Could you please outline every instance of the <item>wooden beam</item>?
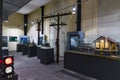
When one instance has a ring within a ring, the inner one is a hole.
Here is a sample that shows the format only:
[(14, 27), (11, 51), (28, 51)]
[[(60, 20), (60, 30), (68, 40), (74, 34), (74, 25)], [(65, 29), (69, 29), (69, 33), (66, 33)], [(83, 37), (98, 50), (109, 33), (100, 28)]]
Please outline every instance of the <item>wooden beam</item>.
[[(57, 24), (50, 24), (50, 26), (57, 26), (59, 25)], [(63, 23), (62, 24), (58, 24), (61, 26), (66, 25), (68, 24)]]
[(37, 25), (38, 37), (38, 43), (36, 44), (40, 45), (40, 22), (41, 21), (37, 20)]
[(57, 28), (57, 32), (56, 45), (56, 63), (59, 63), (59, 36), (60, 24), (59, 26), (60, 22), (59, 24), (60, 20), (60, 14), (58, 12), (57, 18), (58, 16), (57, 24), (58, 22)]
[[(59, 16), (65, 16), (73, 14), (70, 12), (66, 12), (68, 13), (62, 13), (60, 14), (59, 12)], [(47, 18), (58, 17), (58, 14), (54, 15), (46, 16), (43, 18)]]

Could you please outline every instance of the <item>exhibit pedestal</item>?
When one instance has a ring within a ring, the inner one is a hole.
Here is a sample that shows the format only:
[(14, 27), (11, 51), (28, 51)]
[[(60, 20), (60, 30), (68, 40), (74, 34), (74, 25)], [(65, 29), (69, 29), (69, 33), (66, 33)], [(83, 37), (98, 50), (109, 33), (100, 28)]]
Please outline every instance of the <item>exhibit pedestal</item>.
[(54, 48), (42, 48), (38, 47), (37, 50), (37, 58), (41, 60), (39, 61), (43, 64), (49, 64), (54, 63)]
[(22, 50), (23, 44), (17, 44), (17, 52), (22, 52)]
[(41, 47), (37, 47), (37, 58), (40, 59), (41, 51), (40, 52)]
[(37, 54), (37, 46), (29, 46), (28, 49), (28, 57), (35, 57)]
[(8, 49), (2, 49), (2, 55), (4, 56), (9, 55), (9, 53)]
[(28, 53), (28, 46), (27, 45), (23, 45), (22, 54), (23, 55), (27, 55)]
[(110, 56), (98, 55), (79, 52), (71, 51), (66, 51), (64, 55), (64, 68), (78, 73), (92, 77), (93, 77), (99, 80), (120, 80), (120, 69), (119, 71), (120, 65), (120, 57), (118, 56), (112, 56), (114, 57)]

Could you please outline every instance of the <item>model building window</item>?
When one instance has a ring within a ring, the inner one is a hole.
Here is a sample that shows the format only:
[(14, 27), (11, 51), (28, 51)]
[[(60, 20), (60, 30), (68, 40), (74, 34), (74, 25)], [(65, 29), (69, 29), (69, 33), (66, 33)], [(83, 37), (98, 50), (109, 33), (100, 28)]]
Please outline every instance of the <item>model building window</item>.
[(107, 42), (105, 42), (105, 48), (109, 49), (107, 48), (109, 48), (109, 43)]
[(100, 46), (99, 42), (96, 42), (96, 48), (100, 48)]
[(111, 46), (111, 50), (117, 50), (117, 48), (116, 44), (112, 43)]
[(103, 49), (104, 47), (104, 40), (102, 40), (104, 39), (100, 40), (100, 49)]

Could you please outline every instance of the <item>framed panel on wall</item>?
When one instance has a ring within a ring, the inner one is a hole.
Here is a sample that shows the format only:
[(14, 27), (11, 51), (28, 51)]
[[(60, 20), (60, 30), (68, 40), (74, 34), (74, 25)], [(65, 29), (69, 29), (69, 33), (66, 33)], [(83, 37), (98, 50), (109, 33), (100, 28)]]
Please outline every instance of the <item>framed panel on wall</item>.
[(9, 42), (17, 42), (17, 36), (9, 36)]

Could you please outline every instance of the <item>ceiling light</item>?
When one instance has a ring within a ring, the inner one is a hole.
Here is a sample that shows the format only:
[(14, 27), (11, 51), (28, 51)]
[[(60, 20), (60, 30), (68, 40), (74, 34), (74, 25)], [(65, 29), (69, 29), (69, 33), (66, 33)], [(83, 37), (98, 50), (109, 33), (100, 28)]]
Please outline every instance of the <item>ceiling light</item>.
[(31, 20), (31, 24), (34, 24), (33, 20), (32, 22)]
[(76, 7), (77, 6), (73, 5), (71, 11), (72, 14), (75, 14), (76, 12)]
[(72, 10), (75, 11), (76, 11), (76, 7), (77, 6), (73, 5)]
[(24, 26), (27, 26), (27, 24), (24, 24)]
[(8, 19), (6, 19), (5, 21), (7, 24), (8, 20)]
[(76, 6), (74, 4), (72, 7), (72, 11), (71, 9), (72, 14), (75, 14), (76, 12)]
[(77, 12), (73, 11), (72, 14), (75, 14)]

